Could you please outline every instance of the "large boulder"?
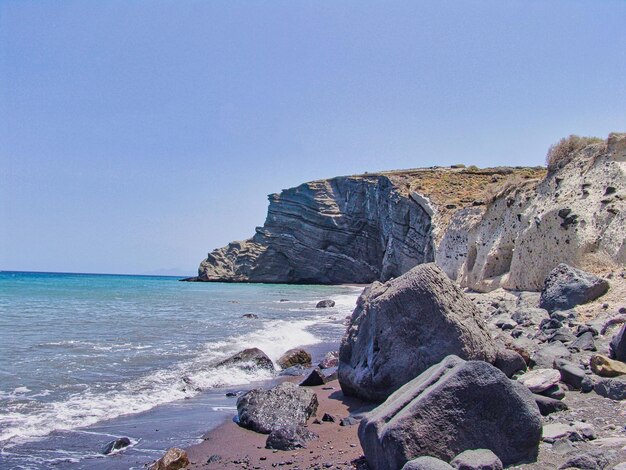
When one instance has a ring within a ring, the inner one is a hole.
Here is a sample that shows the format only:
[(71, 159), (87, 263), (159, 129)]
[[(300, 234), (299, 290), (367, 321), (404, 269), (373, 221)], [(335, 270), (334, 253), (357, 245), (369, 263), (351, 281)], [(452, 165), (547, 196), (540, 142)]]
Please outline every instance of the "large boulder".
[(452, 353), (464, 359), (474, 359), (495, 362), (496, 350), (479, 310), (465, 294), (434, 264), (422, 264), (401, 276), (384, 284), (375, 283), (365, 289), (359, 299), (340, 349), (339, 380), (343, 393), (367, 400), (381, 402), (397, 389)]
[(287, 351), (279, 358), (277, 362), (280, 367), (284, 369), (297, 365), (310, 366), (312, 362), (311, 354), (303, 349), (299, 348), (295, 348)]
[(592, 301), (606, 293), (609, 288), (609, 282), (594, 275), (572, 267), (566, 264), (561, 263), (546, 277), (540, 299), (540, 307), (552, 312), (558, 310), (568, 310), (578, 305)]
[(610, 343), (610, 354), (611, 358), (624, 362), (626, 362), (626, 324), (624, 324), (616, 335), (612, 339)]
[(260, 433), (269, 433), (273, 430), (290, 426), (305, 425), (309, 417), (316, 413), (318, 405), (317, 395), (309, 390), (288, 382), (284, 382), (268, 390), (252, 389), (237, 399), (238, 422), (241, 426)]
[(505, 465), (534, 460), (537, 455), (542, 429), (541, 416), (532, 394), (525, 386), (510, 380), (499, 370), (484, 361), (465, 361), (455, 356), (449, 356), (395, 392), (382, 404), (366, 415), (359, 425), (359, 438), (369, 466), (378, 470), (394, 470), (400, 468), (408, 461), (419, 456), (428, 455), (449, 461), (461, 452), (470, 449), (490, 449)]
[(245, 370), (264, 369), (271, 371), (275, 370), (273, 362), (264, 352), (257, 348), (248, 348), (216, 364), (216, 367), (237, 367)]

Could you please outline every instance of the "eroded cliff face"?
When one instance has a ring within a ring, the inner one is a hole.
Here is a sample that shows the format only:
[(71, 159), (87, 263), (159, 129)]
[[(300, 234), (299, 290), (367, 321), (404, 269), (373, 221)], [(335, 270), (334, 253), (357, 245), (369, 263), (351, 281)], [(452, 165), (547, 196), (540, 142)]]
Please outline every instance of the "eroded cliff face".
[(519, 290), (540, 290), (546, 275), (561, 262), (593, 271), (593, 264), (626, 264), (625, 226), (626, 170), (626, 134), (612, 134), (606, 142), (592, 144), (578, 151), (567, 165), (549, 175), (544, 168), (429, 168), (336, 178), (311, 182), (271, 195), (267, 219), (252, 238), (212, 251), (200, 265), (198, 281), (301, 283), (367, 283), (399, 276), (418, 264), (433, 261), (462, 286), (481, 291), (489, 291), (500, 287)]
[(385, 175), (364, 175), (355, 177), (341, 177), (307, 183), (269, 196), (270, 203), (265, 224), (257, 229), (253, 238), (240, 242), (234, 242), (223, 248), (215, 250), (199, 266), (199, 280), (211, 281), (303, 283), (366, 283), (398, 276), (416, 265), (434, 260), (434, 248), (431, 230), (431, 216), (422, 206), (409, 197), (407, 192)]
[(626, 232), (626, 134), (612, 134), (606, 142), (589, 145), (572, 156), (572, 161), (557, 171), (550, 173), (541, 181), (518, 182), (505, 189), (486, 207), (461, 210), (454, 215), (437, 248), (436, 261), (451, 278), (455, 279), (463, 286), (479, 291), (489, 291), (500, 287), (516, 290), (540, 290), (548, 273), (561, 262), (594, 271), (594, 268), (626, 264), (626, 246), (624, 241)]

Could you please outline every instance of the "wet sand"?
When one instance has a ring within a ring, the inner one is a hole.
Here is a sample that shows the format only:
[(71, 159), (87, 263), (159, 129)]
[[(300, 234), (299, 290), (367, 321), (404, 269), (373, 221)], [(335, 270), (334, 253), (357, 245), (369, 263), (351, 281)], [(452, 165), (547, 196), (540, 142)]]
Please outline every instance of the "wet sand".
[[(290, 451), (277, 451), (264, 448), (267, 436), (242, 428), (232, 421), (226, 422), (210, 432), (204, 437), (204, 441), (187, 449), (191, 464), (189, 469), (232, 469), (236, 468), (253, 469), (279, 468), (286, 469), (332, 468), (337, 469), (362, 468), (358, 461), (363, 455), (357, 434), (358, 424), (341, 426), (339, 421), (353, 413), (369, 409), (367, 404), (357, 399), (344, 396), (336, 380), (324, 385), (309, 388), (317, 394), (319, 405), (316, 416), (309, 419), (308, 428), (319, 435), (319, 439), (311, 441), (307, 444), (307, 448)], [(336, 422), (321, 421), (325, 412), (334, 417)]]

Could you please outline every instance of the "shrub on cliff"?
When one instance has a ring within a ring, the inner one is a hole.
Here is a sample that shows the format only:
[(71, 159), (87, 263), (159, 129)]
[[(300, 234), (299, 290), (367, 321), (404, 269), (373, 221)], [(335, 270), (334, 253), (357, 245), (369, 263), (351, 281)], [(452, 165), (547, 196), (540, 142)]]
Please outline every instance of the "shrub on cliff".
[(563, 167), (573, 159), (575, 153), (590, 145), (604, 142), (603, 139), (596, 137), (583, 137), (576, 135), (570, 135), (570, 136), (563, 138), (558, 142), (550, 147), (546, 156), (546, 164), (549, 171), (552, 172), (557, 170)]

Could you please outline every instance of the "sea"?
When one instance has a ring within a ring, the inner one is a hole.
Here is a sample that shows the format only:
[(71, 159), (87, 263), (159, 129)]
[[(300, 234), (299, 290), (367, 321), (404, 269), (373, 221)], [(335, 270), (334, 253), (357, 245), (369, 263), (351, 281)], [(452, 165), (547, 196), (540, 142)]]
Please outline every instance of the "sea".
[[(352, 314), (361, 286), (332, 286), (202, 283), (181, 282), (175, 277), (17, 272), (0, 272), (0, 469), (141, 469), (172, 447), (185, 447), (200, 441), (205, 433), (236, 415), (236, 398), (226, 394), (272, 385), (278, 378), (268, 371), (215, 367), (215, 363), (246, 348), (257, 347), (275, 361), (288, 349), (302, 346), (311, 351), (315, 362), (337, 345), (345, 330), (345, 317)], [(131, 446), (106, 456), (101, 453), (102, 447), (118, 437), (129, 437)], [(318, 300), (334, 299), (334, 308), (315, 308)]]

